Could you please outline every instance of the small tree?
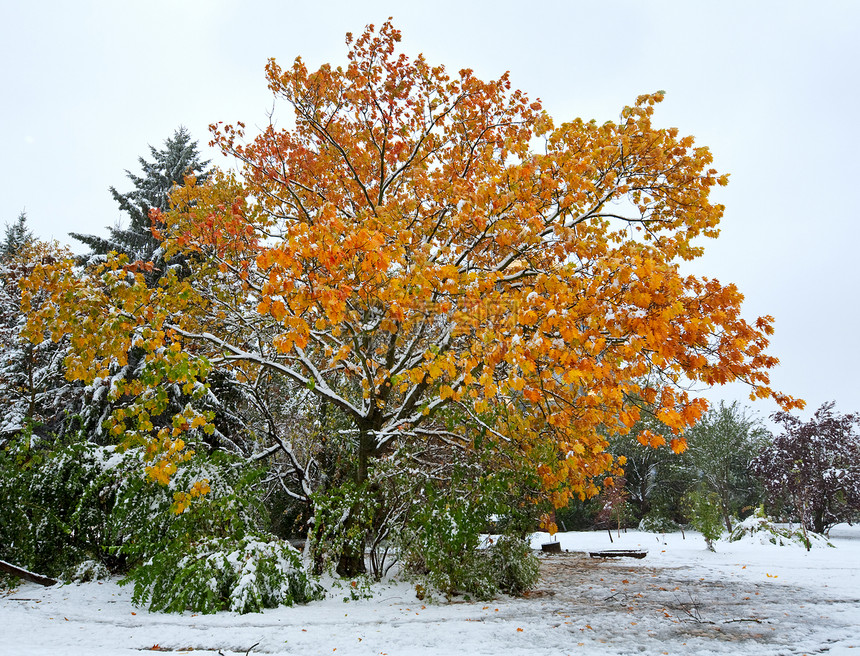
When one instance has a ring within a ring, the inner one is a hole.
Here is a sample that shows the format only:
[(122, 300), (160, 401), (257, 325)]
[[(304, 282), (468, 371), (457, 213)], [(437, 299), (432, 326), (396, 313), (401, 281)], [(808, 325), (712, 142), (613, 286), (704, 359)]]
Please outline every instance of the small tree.
[(847, 520), (860, 509), (860, 436), (857, 432), (860, 416), (856, 414), (842, 415), (833, 411), (834, 402), (824, 403), (807, 423), (785, 412), (774, 413), (771, 418), (784, 427), (784, 433), (780, 435), (756, 457), (751, 468), (761, 479), (773, 503), (784, 502), (796, 513), (805, 529), (824, 534), (835, 524)]
[(761, 487), (750, 469), (750, 463), (768, 441), (769, 433), (755, 418), (751, 418), (738, 403), (734, 402), (730, 405), (721, 404), (709, 412), (686, 434), (689, 446), (687, 456), (694, 473), (716, 497), (723, 523), (728, 531), (732, 530), (732, 516), (740, 514), (744, 508), (752, 509), (761, 502)]
[(611, 539), (611, 530), (614, 525), (620, 537), (621, 528), (630, 520), (631, 510), (628, 502), (629, 494), (625, 488), (627, 480), (623, 477), (613, 477), (606, 480), (602, 491), (598, 498), (601, 508), (596, 517), (595, 523), (606, 526)]
[(719, 497), (713, 492), (707, 489), (703, 484), (688, 493), (684, 498), (687, 513), (694, 529), (700, 532), (705, 539), (708, 550), (715, 551), (714, 544), (722, 535), (722, 524), (720, 514), (720, 506)]

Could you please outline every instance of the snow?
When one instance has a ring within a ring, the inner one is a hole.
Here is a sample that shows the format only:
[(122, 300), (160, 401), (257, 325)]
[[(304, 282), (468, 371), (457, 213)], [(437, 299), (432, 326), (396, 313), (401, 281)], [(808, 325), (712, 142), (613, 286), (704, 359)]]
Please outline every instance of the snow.
[[(717, 553), (707, 551), (702, 537), (695, 533), (650, 534), (634, 531), (624, 533), (590, 532), (532, 536), (533, 547), (557, 539), (566, 553), (542, 556), (542, 580), (526, 599), (502, 598), (492, 602), (451, 601), (431, 604), (419, 601), (407, 583), (374, 586), (374, 598), (351, 601), (347, 586), (318, 603), (245, 615), (226, 612), (210, 615), (150, 613), (131, 604), (131, 591), (112, 580), (45, 588), (29, 583), (0, 596), (0, 653), (20, 655), (141, 655), (154, 647), (191, 656), (251, 654), (388, 654), (402, 656), (429, 654), (553, 655), (558, 654), (729, 654), (734, 656), (826, 653), (860, 655), (860, 526), (838, 525), (829, 534), (834, 548), (805, 549), (745, 541), (716, 543)], [(609, 549), (648, 549), (645, 559), (592, 559), (583, 551)]]

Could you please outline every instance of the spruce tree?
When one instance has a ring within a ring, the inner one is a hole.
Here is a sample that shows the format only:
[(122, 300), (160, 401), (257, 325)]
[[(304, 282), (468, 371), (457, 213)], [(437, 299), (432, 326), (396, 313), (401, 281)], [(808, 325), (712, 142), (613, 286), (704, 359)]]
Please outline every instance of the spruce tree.
[[(186, 128), (181, 126), (164, 143), (164, 148), (160, 150), (150, 146), (151, 162), (142, 157), (138, 158), (142, 174), (138, 175), (126, 170), (127, 176), (135, 188), (122, 194), (114, 186), (108, 189), (128, 218), (126, 226), (107, 228), (108, 237), (70, 233), (72, 237), (90, 247), (91, 252), (80, 258), (83, 265), (91, 265), (103, 261), (110, 252), (127, 255), (132, 262), (153, 262), (153, 270), (143, 274), (148, 284), (153, 287), (170, 266), (183, 266), (185, 260), (181, 255), (166, 261), (161, 250), (161, 241), (151, 233), (150, 209), (169, 210), (169, 195), (175, 186), (184, 186), (186, 176), (193, 175), (199, 182), (206, 181), (210, 160), (201, 161), (198, 146)], [(237, 386), (230, 377), (221, 376), (210, 381), (211, 388), (204, 404), (207, 410), (215, 411), (218, 429), (209, 446), (213, 448), (230, 441), (229, 434), (242, 431), (241, 420), (226, 408), (229, 403), (237, 403)], [(95, 442), (107, 439), (100, 427), (114, 407), (105, 391), (110, 386), (110, 381), (101, 381), (102, 390), (95, 384), (87, 389), (92, 399), (80, 412), (81, 427)], [(133, 348), (129, 351), (126, 368), (111, 374), (122, 378), (133, 378), (140, 375), (142, 350)], [(168, 392), (174, 412), (190, 401), (189, 396), (173, 386)]]
[(4, 261), (8, 260), (20, 252), (25, 246), (33, 241), (33, 235), (31, 230), (27, 226), (26, 211), (22, 211), (19, 215), (15, 222), (11, 224), (7, 223), (5, 227), (5, 233), (3, 241), (0, 245), (0, 260)]
[(127, 226), (108, 227), (108, 237), (71, 233), (72, 237), (90, 247), (92, 252), (82, 258), (85, 264), (97, 262), (112, 251), (127, 255), (132, 261), (153, 262), (163, 265), (159, 254), (160, 241), (152, 234), (149, 213), (153, 207), (165, 211), (169, 209), (169, 194), (175, 185), (183, 186), (186, 176), (193, 175), (200, 181), (206, 178), (209, 161), (201, 161), (197, 142), (193, 141), (187, 129), (181, 126), (164, 143), (162, 151), (150, 146), (152, 162), (140, 157), (139, 162), (143, 175), (139, 176), (127, 170), (126, 174), (133, 184), (135, 189), (122, 194), (113, 186), (108, 189), (123, 211), (129, 216)]
[[(26, 212), (22, 211), (15, 222), (6, 225), (4, 238), (0, 246), (0, 409), (0, 448), (5, 438), (18, 432), (34, 422), (41, 425), (46, 430), (61, 430), (66, 417), (66, 409), (74, 405), (75, 391), (81, 387), (64, 380), (63, 361), (69, 342), (65, 337), (56, 342), (51, 339), (43, 339), (38, 345), (23, 335), (27, 319), (22, 309), (20, 280), (31, 273), (35, 264), (48, 262), (67, 255), (55, 245), (37, 241), (27, 225)], [(37, 305), (44, 300), (44, 296), (37, 292), (31, 300)]]

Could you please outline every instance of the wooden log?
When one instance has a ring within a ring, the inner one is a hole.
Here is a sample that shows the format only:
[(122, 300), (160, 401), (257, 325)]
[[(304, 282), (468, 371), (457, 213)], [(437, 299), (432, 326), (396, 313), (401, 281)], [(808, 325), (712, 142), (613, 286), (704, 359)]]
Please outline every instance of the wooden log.
[(0, 570), (27, 581), (48, 587), (56, 585), (58, 580), (38, 574), (29, 571), (2, 560), (0, 560)]
[(591, 558), (612, 558), (627, 557), (641, 559), (645, 558), (647, 554), (647, 550), (605, 550), (601, 551), (588, 552)]

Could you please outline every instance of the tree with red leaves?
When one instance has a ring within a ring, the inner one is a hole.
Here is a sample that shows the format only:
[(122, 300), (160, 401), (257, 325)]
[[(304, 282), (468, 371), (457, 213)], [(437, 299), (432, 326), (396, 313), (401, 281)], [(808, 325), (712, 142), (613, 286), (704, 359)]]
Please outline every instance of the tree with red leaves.
[(834, 411), (834, 401), (822, 405), (807, 423), (786, 412), (773, 413), (772, 419), (783, 426), (784, 430), (752, 463), (752, 469), (761, 479), (772, 501), (778, 501), (789, 506), (798, 516), (805, 529), (819, 533), (826, 533), (833, 525), (848, 520), (860, 510), (860, 434), (856, 431), (860, 423), (860, 415), (855, 413), (843, 415)]

